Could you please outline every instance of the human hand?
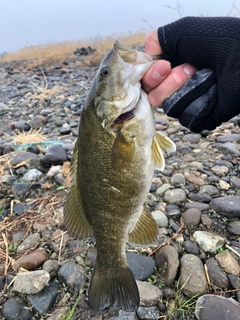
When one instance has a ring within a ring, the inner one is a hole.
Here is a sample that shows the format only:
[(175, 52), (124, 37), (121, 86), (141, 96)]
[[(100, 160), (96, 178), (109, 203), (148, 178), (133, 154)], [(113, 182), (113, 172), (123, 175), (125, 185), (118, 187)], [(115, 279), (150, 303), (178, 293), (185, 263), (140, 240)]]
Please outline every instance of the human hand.
[[(155, 107), (161, 107), (166, 99), (172, 95), (176, 91), (193, 75), (197, 72), (197, 68), (189, 64), (185, 63), (172, 69), (170, 63), (166, 60), (158, 60), (152, 66), (144, 76), (142, 80), (142, 84), (143, 88), (148, 94), (148, 98), (151, 105)], [(146, 35), (145, 41), (145, 51), (151, 55), (155, 55), (164, 54), (158, 40), (157, 29)]]
[[(188, 63), (195, 66), (200, 70), (192, 77), (178, 90), (168, 98), (166, 100), (168, 89), (171, 95), (174, 86), (170, 85), (160, 92), (160, 87), (168, 78), (169, 74), (162, 83), (157, 86), (151, 78), (153, 69), (151, 68), (143, 80), (143, 86), (149, 93), (149, 101), (155, 105), (162, 106), (164, 110), (168, 115), (179, 119), (181, 123), (192, 131), (200, 132), (204, 129), (212, 130), (223, 122), (227, 121), (236, 115), (240, 113), (240, 65), (240, 19), (229, 17), (186, 17), (158, 29), (158, 34), (151, 39), (152, 43), (150, 50), (152, 54), (156, 54), (157, 45), (159, 41), (165, 59), (171, 62), (172, 67), (179, 66), (184, 63)], [(157, 96), (161, 94), (163, 96), (162, 100)], [(146, 45), (146, 50), (150, 51)], [(163, 104), (161, 102), (166, 99)]]

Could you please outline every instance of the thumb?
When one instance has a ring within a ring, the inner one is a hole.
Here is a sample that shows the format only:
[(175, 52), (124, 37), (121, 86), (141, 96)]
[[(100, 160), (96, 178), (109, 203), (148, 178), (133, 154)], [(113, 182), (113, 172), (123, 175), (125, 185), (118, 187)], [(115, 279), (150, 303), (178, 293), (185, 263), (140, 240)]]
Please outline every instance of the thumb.
[(157, 30), (153, 30), (155, 31), (152, 31), (146, 35), (144, 43), (145, 47), (145, 52), (151, 55), (155, 55), (162, 54), (163, 52), (161, 47), (159, 43)]

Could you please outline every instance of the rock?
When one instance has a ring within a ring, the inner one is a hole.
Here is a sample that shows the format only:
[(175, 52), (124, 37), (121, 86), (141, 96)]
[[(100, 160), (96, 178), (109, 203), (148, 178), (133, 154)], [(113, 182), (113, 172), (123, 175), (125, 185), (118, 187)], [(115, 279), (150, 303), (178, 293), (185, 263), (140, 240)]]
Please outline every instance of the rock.
[(240, 288), (240, 280), (239, 275), (228, 274), (228, 278), (232, 287), (235, 289), (236, 289)]
[(47, 271), (50, 275), (51, 278), (55, 278), (57, 275), (59, 268), (58, 261), (56, 260), (48, 260), (44, 262), (42, 266), (42, 270), (43, 270)]
[(197, 185), (201, 186), (205, 184), (205, 181), (201, 178), (193, 174), (186, 172), (185, 171), (184, 176), (187, 180), (195, 185)]
[(162, 297), (162, 293), (161, 290), (157, 287), (147, 282), (143, 282), (138, 280), (136, 282), (138, 287), (140, 298), (140, 306), (144, 306), (146, 307), (153, 306), (157, 305), (158, 299), (159, 301)]
[(47, 286), (40, 292), (36, 294), (32, 295), (28, 295), (27, 299), (34, 309), (41, 315), (45, 314), (46, 313), (50, 310), (51, 310), (57, 297), (58, 293), (59, 284), (55, 282), (52, 282)]
[(211, 201), (211, 205), (214, 210), (218, 213), (223, 215), (229, 218), (235, 218), (240, 217), (240, 196), (224, 196), (226, 197), (216, 198)]
[(219, 193), (218, 189), (215, 187), (211, 185), (205, 185), (200, 188), (200, 192), (202, 192), (207, 194), (211, 196), (218, 195)]
[(50, 275), (47, 272), (43, 270), (36, 270), (38, 271), (33, 271), (21, 273), (18, 273), (14, 282), (13, 286), (13, 290), (22, 294), (22, 293), (31, 294), (36, 294), (43, 290), (48, 283), (50, 279)]
[(204, 210), (208, 210), (209, 208), (209, 204), (205, 203), (197, 202), (193, 202), (189, 203), (185, 203), (184, 207), (185, 209), (189, 209), (193, 208), (198, 209), (202, 211)]
[(227, 231), (235, 235), (236, 235), (240, 236), (240, 221), (232, 221), (228, 223), (227, 226)]
[(239, 305), (232, 299), (228, 299), (220, 296), (208, 294), (206, 294), (199, 298), (198, 298), (195, 309), (195, 314), (198, 320), (211, 320), (215, 319), (220, 320), (235, 320), (239, 319), (240, 309)]
[(222, 151), (222, 152), (226, 154), (230, 154), (239, 155), (239, 149), (237, 145), (237, 144), (231, 142), (227, 142), (222, 144), (220, 143), (216, 144), (215, 147)]
[(173, 186), (178, 185), (185, 185), (186, 182), (185, 179), (184, 175), (180, 173), (176, 173), (178, 174), (174, 174), (170, 180), (170, 181)]
[(97, 249), (94, 247), (90, 247), (89, 249), (88, 247), (87, 253), (86, 260), (85, 262), (86, 266), (91, 267), (91, 268), (95, 266), (96, 259), (97, 255)]
[(55, 175), (61, 172), (61, 166), (59, 165), (55, 166), (52, 166), (47, 173), (47, 177), (50, 178), (51, 178)]
[(52, 145), (47, 151), (45, 155), (41, 161), (44, 167), (50, 167), (53, 165), (60, 165), (64, 163), (68, 158), (66, 150), (59, 145)]
[(200, 251), (198, 246), (195, 242), (188, 240), (186, 240), (183, 244), (183, 248), (185, 249), (186, 253), (197, 255), (199, 255)]
[(70, 292), (74, 293), (78, 293), (80, 288), (84, 285), (86, 278), (85, 272), (85, 268), (72, 262), (65, 262), (61, 267), (58, 272), (58, 277), (59, 281), (63, 283), (67, 286), (68, 286)]
[(231, 177), (230, 181), (232, 186), (235, 188), (238, 188), (239, 190), (240, 186), (240, 178), (239, 178), (235, 176), (234, 176), (232, 177)]
[(26, 173), (24, 174), (23, 179), (25, 180), (34, 181), (38, 181), (43, 175), (44, 174), (40, 171), (36, 169), (31, 169)]
[(240, 134), (228, 134), (230, 135), (222, 136), (218, 136), (216, 140), (221, 143), (230, 142), (236, 141), (236, 142), (240, 141)]
[(191, 144), (193, 144), (198, 143), (201, 139), (201, 135), (199, 134), (192, 133), (185, 135), (182, 139), (182, 140)]
[(33, 247), (38, 243), (40, 242), (40, 235), (37, 233), (33, 233), (35, 234), (31, 234), (18, 246), (17, 251), (18, 255), (19, 254)]
[(156, 307), (139, 307), (137, 311), (137, 313), (138, 319), (147, 320), (159, 319), (160, 315), (160, 310)]
[(180, 262), (181, 265), (180, 270), (180, 286), (184, 288), (182, 288), (183, 293), (190, 297), (191, 297), (197, 294), (201, 295), (207, 292), (208, 288), (207, 282), (205, 274), (201, 260), (196, 256), (191, 254), (185, 254), (185, 255), (181, 257)]
[[(113, 320), (138, 320), (138, 318), (136, 314), (136, 312), (126, 312), (122, 310), (118, 309), (116, 310), (112, 310), (113, 312), (112, 311), (111, 313), (115, 313), (112, 315), (106, 315), (106, 319), (104, 316), (104, 319)], [(91, 318), (91, 320), (102, 320), (102, 316), (101, 318), (93, 317), (95, 318)], [(109, 311), (109, 313), (111, 312)]]
[(49, 257), (48, 253), (43, 249), (41, 248), (38, 249), (28, 254), (21, 257), (17, 260), (15, 262), (13, 266), (15, 270), (19, 270), (19, 268), (23, 268), (30, 271), (42, 265)]
[(187, 210), (182, 214), (181, 219), (181, 223), (187, 226), (188, 227), (197, 227), (199, 225), (201, 218), (201, 212), (200, 210), (195, 208), (192, 208)]
[(155, 264), (155, 260), (154, 262), (153, 258), (141, 255), (131, 252), (127, 252), (126, 256), (128, 264), (136, 280), (141, 280), (143, 281), (149, 278), (154, 272)]
[(192, 201), (196, 201), (205, 203), (209, 203), (212, 199), (213, 198), (209, 195), (205, 193), (196, 193), (198, 194), (193, 194), (191, 198)]
[(214, 166), (211, 168), (214, 173), (215, 174), (220, 177), (223, 177), (227, 175), (229, 171), (228, 167), (224, 166), (220, 166), (216, 165), (217, 166)]
[(25, 208), (23, 204), (21, 203), (16, 203), (13, 207), (13, 212), (18, 216), (22, 215), (25, 211)]
[(25, 198), (31, 187), (31, 183), (23, 182), (21, 182), (15, 181), (12, 186), (12, 191), (15, 199), (20, 200), (18, 201), (23, 201)]
[(28, 307), (27, 303), (18, 297), (10, 297), (3, 303), (2, 308), (2, 315), (5, 320), (32, 320), (34, 315), (33, 313)]
[(201, 219), (201, 220), (203, 224), (204, 225), (209, 229), (210, 229), (212, 224), (212, 220), (210, 218), (207, 214), (202, 214)]
[(154, 258), (156, 262), (156, 264), (160, 271), (164, 280), (164, 285), (166, 286), (170, 286), (173, 282), (175, 279), (178, 270), (179, 262), (178, 254), (177, 250), (173, 247), (169, 245), (166, 245), (158, 250), (155, 255)]
[(228, 278), (226, 274), (221, 268), (219, 264), (215, 258), (208, 258), (206, 262), (208, 272), (210, 280), (213, 286), (224, 289), (229, 287), (229, 282)]
[(215, 252), (224, 245), (225, 241), (221, 236), (209, 232), (201, 231), (195, 231), (193, 235), (194, 240), (195, 240), (200, 247), (206, 252), (210, 252), (213, 253)]
[(218, 261), (220, 265), (227, 273), (235, 275), (239, 275), (240, 271), (240, 267), (238, 263), (228, 251), (226, 251), (221, 253), (220, 253), (215, 256), (216, 260)]
[(172, 204), (181, 205), (185, 202), (187, 198), (186, 197), (186, 192), (182, 189), (168, 189), (164, 194), (164, 200), (168, 203)]
[(38, 129), (42, 127), (43, 127), (43, 126), (46, 122), (46, 117), (45, 117), (41, 115), (36, 115), (30, 122), (30, 127), (34, 129)]
[(29, 163), (31, 167), (31, 160), (35, 160), (40, 161), (40, 160), (39, 156), (33, 153), (29, 152), (22, 152), (13, 157), (10, 161), (10, 162), (12, 166), (16, 166), (23, 162)]
[(152, 215), (158, 226), (158, 227), (162, 228), (160, 227), (168, 227), (168, 219), (166, 215), (162, 211), (158, 210), (152, 212)]
[(47, 320), (60, 320), (67, 319), (68, 312), (70, 311), (70, 306), (66, 306), (68, 307), (63, 307), (59, 309), (54, 310), (51, 314), (52, 315), (48, 316)]
[(171, 185), (167, 183), (162, 185), (158, 188), (157, 189), (156, 194), (159, 195), (163, 195), (166, 190), (168, 190), (171, 186)]

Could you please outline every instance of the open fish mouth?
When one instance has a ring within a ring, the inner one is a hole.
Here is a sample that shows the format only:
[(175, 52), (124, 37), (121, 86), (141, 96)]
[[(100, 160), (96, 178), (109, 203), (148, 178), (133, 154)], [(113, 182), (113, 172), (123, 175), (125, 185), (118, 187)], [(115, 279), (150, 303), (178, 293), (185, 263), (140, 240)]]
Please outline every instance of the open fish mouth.
[(135, 117), (134, 112), (135, 109), (133, 109), (131, 110), (121, 114), (113, 123), (114, 124), (120, 124), (130, 120)]

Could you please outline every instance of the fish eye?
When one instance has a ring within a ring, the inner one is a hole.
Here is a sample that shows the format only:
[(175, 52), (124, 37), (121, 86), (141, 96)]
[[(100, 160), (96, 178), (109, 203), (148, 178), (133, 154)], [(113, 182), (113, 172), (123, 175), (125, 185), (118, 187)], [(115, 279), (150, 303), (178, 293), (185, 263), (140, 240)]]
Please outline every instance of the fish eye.
[(101, 70), (101, 75), (102, 77), (106, 77), (109, 73), (109, 68), (107, 67), (103, 67)]

